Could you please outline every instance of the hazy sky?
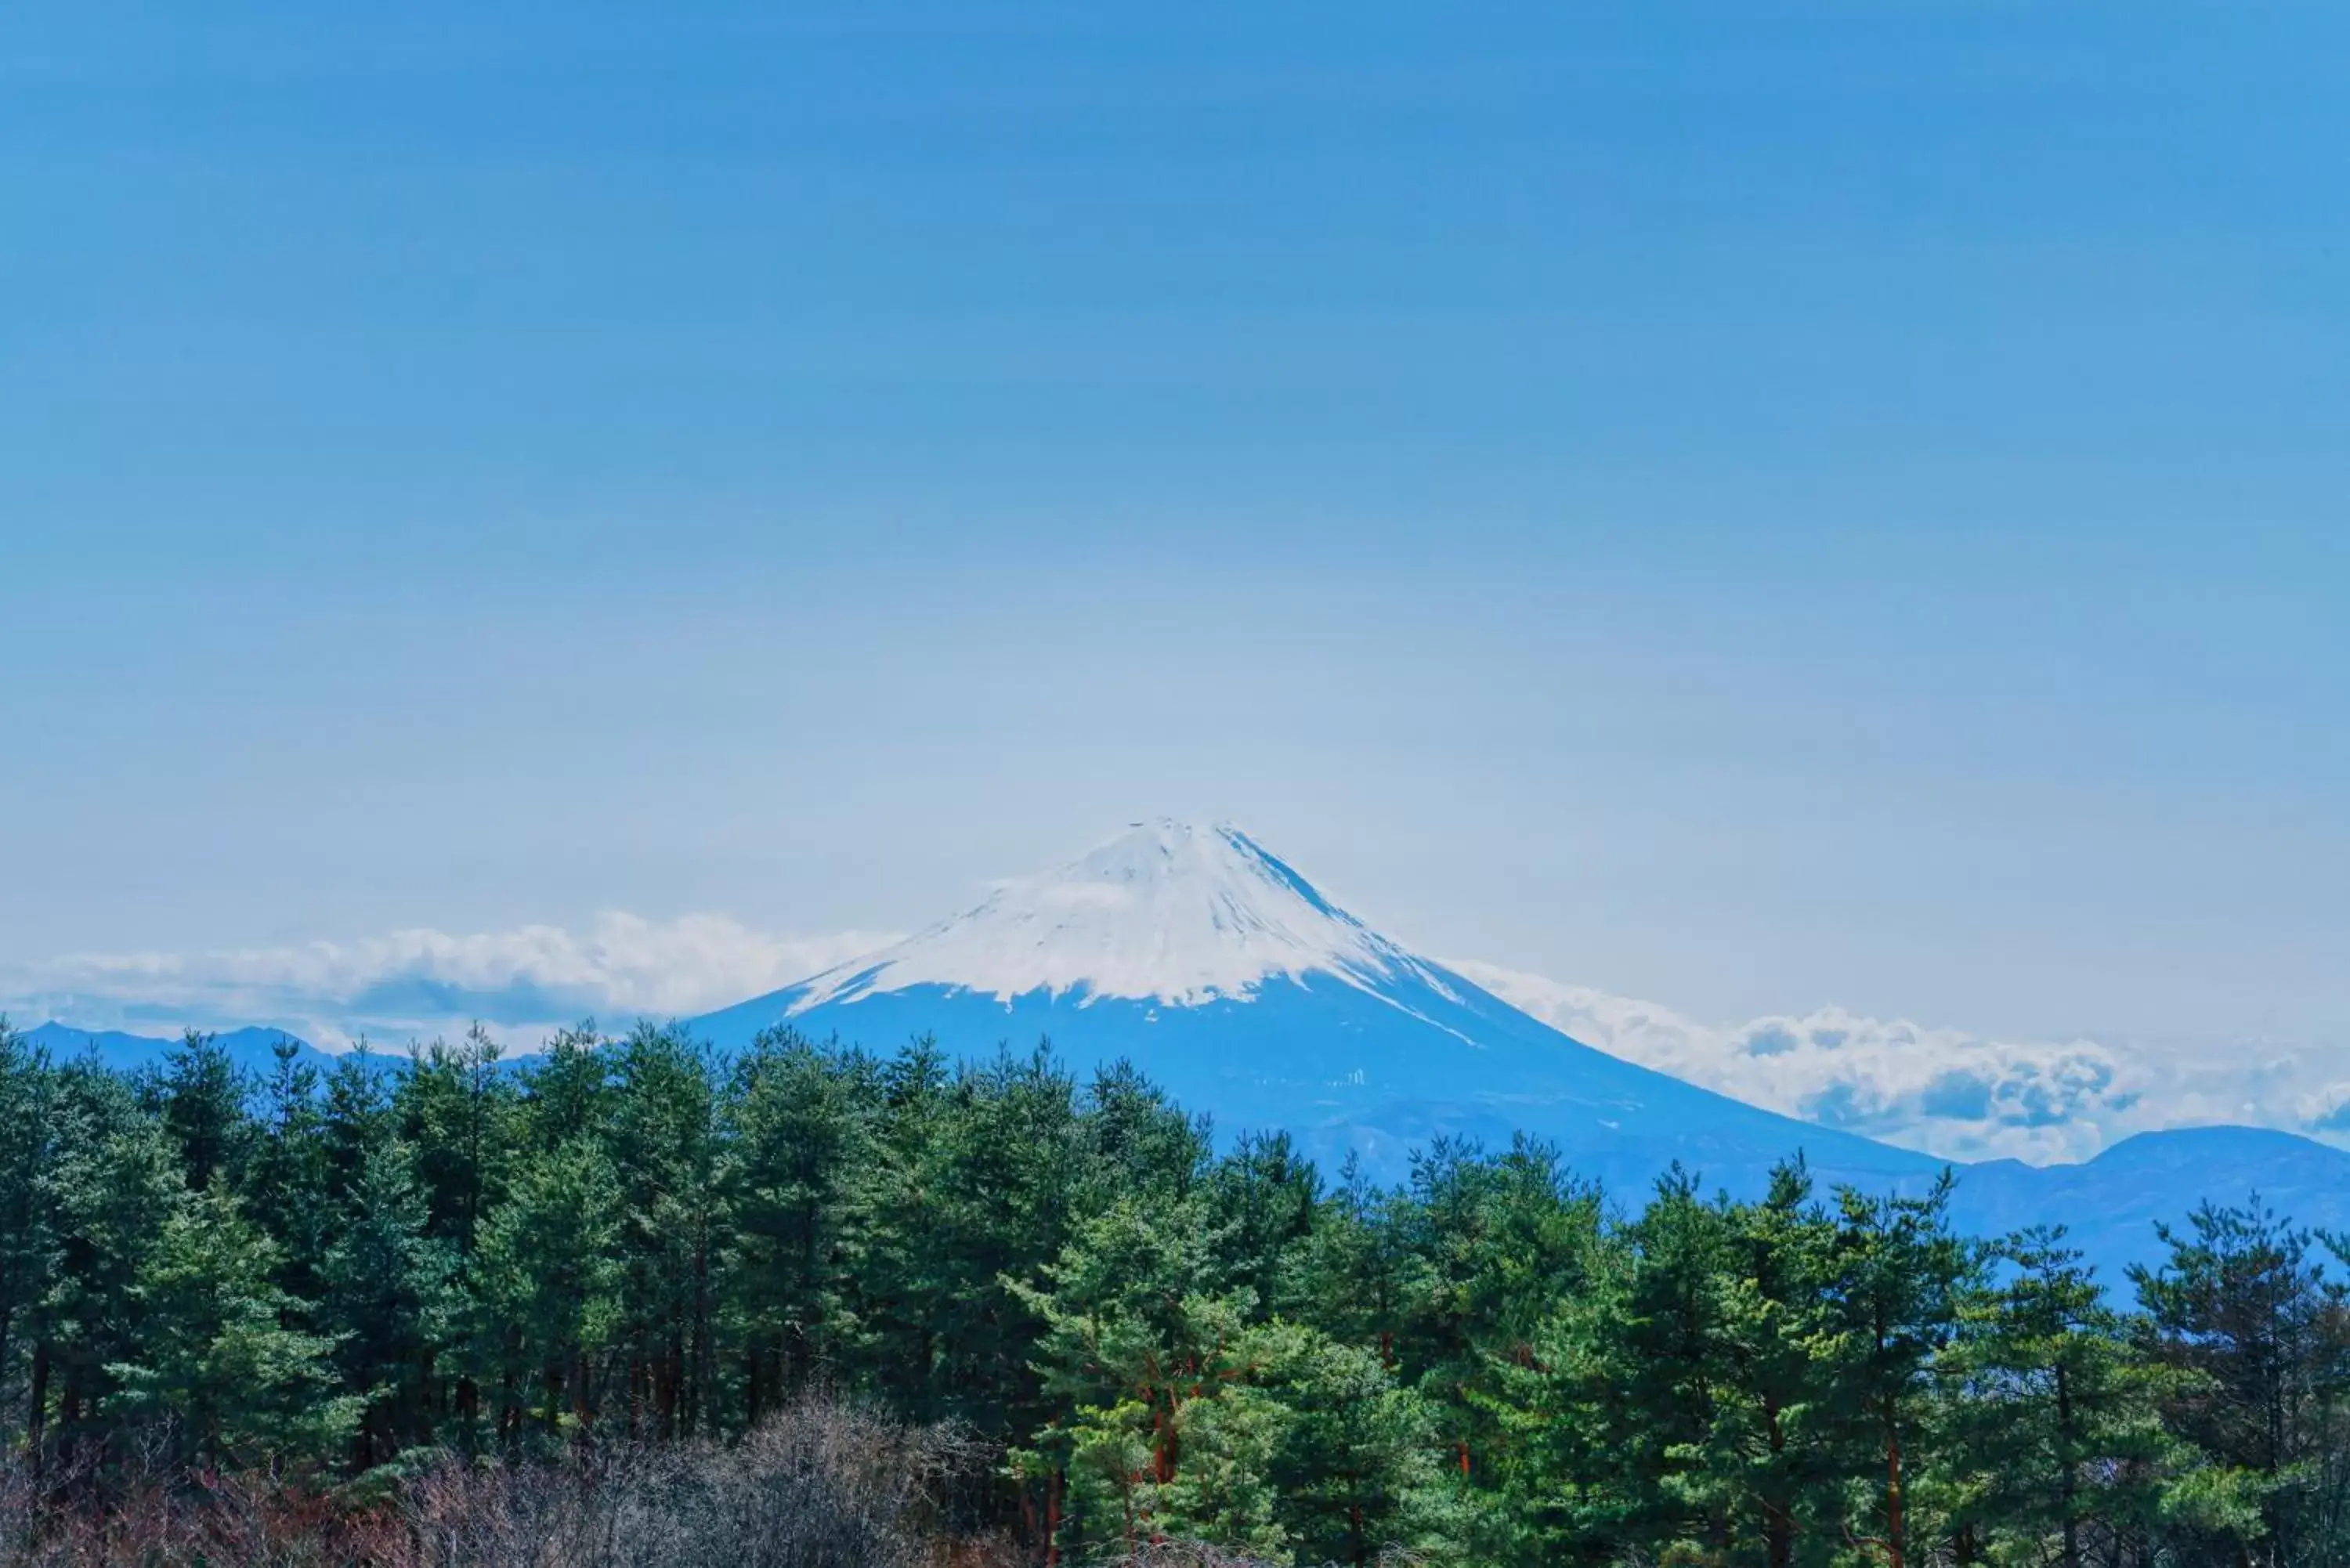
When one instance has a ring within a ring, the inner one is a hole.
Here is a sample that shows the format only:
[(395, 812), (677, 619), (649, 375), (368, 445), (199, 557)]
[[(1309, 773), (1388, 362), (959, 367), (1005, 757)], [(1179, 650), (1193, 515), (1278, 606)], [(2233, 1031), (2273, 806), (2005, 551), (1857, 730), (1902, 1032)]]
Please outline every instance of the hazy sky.
[(1829, 1004), (2037, 1038), (2148, 1036), (2227, 1052), (2248, 1036), (2350, 1054), (2350, 12), (2337, 5), (1935, 3), (1350, 5), (111, 5), (81, 0), (0, 10), (0, 963), (84, 951), (168, 953), (712, 911), (767, 932), (908, 929), (1148, 814), (1232, 818), (1402, 940), (1726, 1018)]

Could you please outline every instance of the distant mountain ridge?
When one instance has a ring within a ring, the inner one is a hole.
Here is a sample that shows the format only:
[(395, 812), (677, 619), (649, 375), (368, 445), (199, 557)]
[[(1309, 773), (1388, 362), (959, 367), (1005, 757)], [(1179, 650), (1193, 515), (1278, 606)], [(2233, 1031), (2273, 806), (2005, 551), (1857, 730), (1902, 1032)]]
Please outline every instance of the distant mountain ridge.
[[(130, 1073), (161, 1061), (179, 1041), (140, 1035), (120, 1031), (89, 1031), (50, 1022), (23, 1032), (25, 1039), (58, 1063), (92, 1058), (111, 1070)], [(337, 1058), (281, 1029), (249, 1027), (213, 1034), (211, 1038), (240, 1069), (264, 1075), (275, 1070), (276, 1045), (290, 1041), (297, 1047), (297, 1058), (323, 1069), (331, 1066)]]
[[(1552, 1141), (1570, 1166), (1632, 1204), (1674, 1163), (1741, 1197), (1759, 1192), (1774, 1163), (1800, 1150), (1824, 1183), (1920, 1190), (1951, 1162), (1773, 1113), (1590, 1048), (1372, 929), (1236, 827), (1201, 828), (1165, 819), (1135, 826), (1067, 867), (1007, 884), (968, 912), (791, 986), (686, 1021), (695, 1034), (729, 1053), (778, 1025), (885, 1052), (924, 1035), (965, 1057), (1049, 1041), (1077, 1069), (1124, 1057), (1224, 1132), (1283, 1128), (1332, 1170), (1351, 1153), (1383, 1180), (1407, 1175), (1412, 1148), (1446, 1134), (1503, 1146), (1520, 1131)], [(2282, 1132), (2212, 1127), (2137, 1136), (2079, 1166), (2032, 1168), (2009, 1159), (1961, 1167), (1955, 1217), (1966, 1230), (1988, 1236), (2032, 1222), (2064, 1222), (2108, 1278), (2158, 1253), (2153, 1221), (2180, 1220), (2202, 1199), (2238, 1203), (2255, 1190), (2303, 1223), (2350, 1229), (2350, 1154)], [(61, 1056), (75, 1039), (114, 1066), (153, 1058), (167, 1043), (45, 1026), (33, 1033)], [(245, 1030), (223, 1041), (265, 1069), (281, 1031)]]

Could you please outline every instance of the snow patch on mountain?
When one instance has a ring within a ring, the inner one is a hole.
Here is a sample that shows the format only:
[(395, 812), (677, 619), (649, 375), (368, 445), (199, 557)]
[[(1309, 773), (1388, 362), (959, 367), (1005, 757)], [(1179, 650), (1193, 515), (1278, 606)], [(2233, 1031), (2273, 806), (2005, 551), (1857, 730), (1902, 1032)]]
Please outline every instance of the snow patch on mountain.
[(1007, 883), (979, 906), (895, 945), (846, 962), (808, 981), (791, 1006), (795, 1016), (824, 1005), (929, 986), (983, 993), (1004, 1002), (1040, 992), (1052, 998), (1148, 1000), (1182, 1008), (1251, 998), (1271, 980), (1307, 983), (1318, 976), (1371, 993), (1406, 980), (1451, 996), (1440, 973), (1324, 898), (1292, 869), (1232, 826), (1202, 828), (1163, 818), (1140, 824), (1058, 870)]

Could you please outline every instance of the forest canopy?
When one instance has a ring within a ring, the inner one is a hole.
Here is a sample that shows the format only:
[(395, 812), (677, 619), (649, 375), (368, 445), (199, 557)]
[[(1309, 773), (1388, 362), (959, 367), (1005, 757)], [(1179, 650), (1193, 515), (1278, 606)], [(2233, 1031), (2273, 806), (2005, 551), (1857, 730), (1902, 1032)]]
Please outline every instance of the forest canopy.
[(1437, 1138), (1394, 1189), (1313, 1167), (1281, 1136), (1219, 1138), (1129, 1068), (1078, 1076), (1045, 1049), (959, 1063), (928, 1041), (885, 1057), (777, 1032), (723, 1059), (673, 1029), (605, 1039), (586, 1026), (512, 1064), (482, 1034), (393, 1059), (356, 1053), (321, 1073), (288, 1048), (261, 1082), (200, 1034), (140, 1075), (46, 1057), (0, 1024), (0, 1433), (62, 1509), (159, 1445), (190, 1476), (267, 1470), (349, 1503), (430, 1464), (553, 1465), (602, 1445), (714, 1451), (818, 1396), (980, 1447), (991, 1479), (969, 1508), (1035, 1562), (1079, 1563), (1190, 1540), (1269, 1563), (1568, 1563), (2303, 1565), (2350, 1563), (2350, 1306), (2326, 1270), (2345, 1251), (2242, 1194), (2221, 1195), (2170, 1233), (2161, 1267), (2101, 1282), (2054, 1231), (1966, 1239), (1948, 1224), (1949, 1183), (1912, 1196), (1820, 1190), (1797, 1161), (1755, 1202), (1730, 1201), (1679, 1170), (1645, 1193), (1600, 1192), (1531, 1141), (1497, 1150)]

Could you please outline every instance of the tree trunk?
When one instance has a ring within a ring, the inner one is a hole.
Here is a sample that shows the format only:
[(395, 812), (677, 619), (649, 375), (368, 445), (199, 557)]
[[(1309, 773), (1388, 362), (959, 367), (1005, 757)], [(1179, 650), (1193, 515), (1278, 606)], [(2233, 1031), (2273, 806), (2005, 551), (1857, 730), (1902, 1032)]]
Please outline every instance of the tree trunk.
[(1887, 1397), (1883, 1406), (1887, 1464), (1887, 1568), (1905, 1568), (1904, 1482), (1897, 1407), (1893, 1400)]
[(49, 1346), (46, 1339), (36, 1342), (32, 1363), (26, 1421), (26, 1449), (33, 1457), (37, 1470), (45, 1432), (47, 1398), (50, 1367)]
[(2062, 1551), (2063, 1568), (2081, 1568), (2079, 1542), (2078, 1479), (2069, 1384), (2065, 1367), (2060, 1363), (2055, 1369), (2055, 1389), (2057, 1399), (2062, 1472), (2061, 1480), (2063, 1546)]

